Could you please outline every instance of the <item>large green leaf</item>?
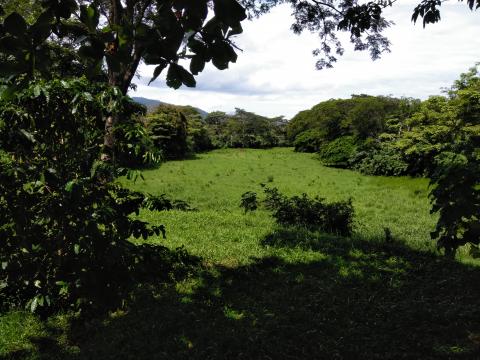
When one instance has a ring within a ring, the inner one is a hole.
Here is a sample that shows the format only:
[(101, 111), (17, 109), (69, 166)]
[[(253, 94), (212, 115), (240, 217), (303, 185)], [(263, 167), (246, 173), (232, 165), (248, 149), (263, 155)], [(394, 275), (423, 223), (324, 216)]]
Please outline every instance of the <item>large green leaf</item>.
[(235, 0), (214, 0), (214, 11), (216, 16), (224, 23), (229, 26), (233, 27), (237, 25), (241, 21), (245, 20), (247, 16), (244, 8)]
[(182, 83), (188, 87), (194, 87), (196, 86), (196, 82), (194, 76), (189, 72), (181, 66), (179, 66), (179, 71)]
[(27, 24), (24, 18), (19, 14), (15, 12), (12, 12), (4, 21), (4, 27), (5, 31), (11, 34), (20, 37), (26, 36), (25, 35), (27, 28)]
[(179, 65), (174, 63), (171, 63), (169, 67), (167, 74), (166, 82), (167, 86), (177, 89), (181, 87), (182, 83), (182, 80), (181, 75), (179, 71)]
[(183, 14), (182, 20), (184, 28), (191, 30), (199, 30), (202, 26), (207, 16), (208, 12), (207, 0), (194, 0), (186, 3), (185, 10)]
[(53, 7), (53, 8), (57, 16), (67, 19), (70, 18), (71, 14), (78, 8), (76, 0), (63, 0), (59, 1), (56, 1), (58, 5)]
[(228, 68), (229, 62), (236, 62), (237, 58), (237, 54), (235, 52), (233, 48), (228, 42), (224, 41), (220, 41), (214, 43), (212, 47), (212, 62), (218, 69), (223, 70)]
[(188, 43), (187, 44), (191, 51), (192, 51), (196, 54), (205, 55), (208, 51), (208, 49), (205, 43), (202, 41), (193, 37), (191, 37), (188, 41)]
[(191, 71), (193, 75), (198, 75), (204, 69), (205, 65), (205, 60), (199, 55), (195, 55), (191, 60), (190, 67), (190, 71)]
[(26, 44), (24, 41), (14, 37), (15, 36), (13, 36), (8, 35), (1, 38), (0, 39), (0, 52), (10, 54), (23, 50), (26, 46)]
[(164, 60), (155, 68), (152, 79), (149, 82), (149, 84), (157, 79), (158, 77), (161, 73), (166, 67), (169, 64)]
[(196, 87), (196, 82), (192, 74), (185, 69), (181, 66), (175, 63), (171, 63), (169, 69), (167, 73), (167, 85), (172, 88), (177, 89), (183, 84), (189, 87)]

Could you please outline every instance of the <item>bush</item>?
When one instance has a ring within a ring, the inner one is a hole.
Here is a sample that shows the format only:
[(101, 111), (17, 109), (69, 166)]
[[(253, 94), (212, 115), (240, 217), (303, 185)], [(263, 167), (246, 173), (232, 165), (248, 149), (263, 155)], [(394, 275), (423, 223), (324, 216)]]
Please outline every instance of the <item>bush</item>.
[(116, 140), (116, 162), (118, 166), (133, 168), (138, 168), (158, 164), (161, 159), (161, 152), (155, 148), (154, 143), (140, 117), (145, 115), (145, 107), (132, 101), (124, 101), (124, 110), (122, 116), (122, 120), (116, 124), (114, 131), (114, 136)]
[(480, 188), (479, 184), (480, 174), (480, 151), (469, 146), (470, 144), (463, 145), (463, 149), (459, 149), (455, 152), (444, 152), (437, 156), (435, 160), (436, 169), (430, 174), (432, 189), (429, 195), (432, 203), (431, 213), (439, 213), (439, 218), (435, 230), (431, 235), (433, 239), (437, 239), (437, 246), (444, 249), (447, 256), (454, 257), (458, 247), (469, 243), (478, 245), (480, 241)]
[(310, 198), (305, 194), (299, 196), (287, 197), (283, 195), (275, 188), (265, 188), (266, 198), (265, 202), (267, 209), (273, 210), (273, 216), (280, 225), (287, 225), (302, 226), (326, 232), (347, 236), (351, 235), (352, 231), (354, 212), (351, 199), (344, 201), (329, 203), (325, 203), (324, 199), (318, 197)]
[(83, 80), (36, 82), (18, 93), (11, 102), (0, 101), (0, 302), (2, 306), (26, 306), (32, 311), (47, 314), (58, 309), (99, 310), (119, 306), (140, 280), (165, 276), (172, 258), (185, 258), (181, 253), (173, 254), (164, 247), (136, 246), (129, 241), (130, 237), (147, 239), (150, 235), (165, 233), (163, 226), (153, 226), (132, 217), (142, 206), (152, 210), (170, 209), (173, 205), (164, 197), (154, 197), (131, 191), (109, 181), (114, 171), (111, 166), (97, 160), (102, 149), (105, 116), (116, 110), (120, 114), (125, 99), (112, 89), (94, 86)]
[(310, 129), (300, 133), (296, 137), (293, 143), (294, 147), (295, 147), (295, 151), (300, 152), (317, 152), (320, 148), (322, 144), (325, 140), (325, 135), (321, 130), (317, 129)]
[(154, 144), (155, 148), (162, 152), (163, 157), (169, 159), (180, 159), (185, 158), (189, 151), (187, 128), (187, 119), (183, 113), (177, 108), (173, 106), (162, 106), (158, 111), (148, 115), (145, 119), (148, 132)]
[(242, 193), (240, 207), (244, 209), (245, 213), (249, 211), (254, 211), (258, 208), (257, 195), (255, 192), (248, 191), (243, 194)]
[(190, 124), (188, 130), (188, 135), (187, 139), (189, 152), (194, 153), (204, 152), (213, 149), (214, 147), (208, 132), (208, 129), (200, 124), (201, 125), (195, 128)]
[(325, 145), (320, 148), (319, 154), (320, 158), (324, 164), (328, 166), (345, 168), (349, 166), (350, 159), (355, 155), (357, 146), (354, 136), (344, 136), (336, 139)]
[(408, 164), (398, 152), (390, 148), (384, 147), (379, 149), (374, 149), (362, 152), (356, 155), (356, 158), (361, 158), (361, 160), (352, 159), (353, 167), (356, 170), (364, 174), (369, 175), (398, 176), (407, 174)]

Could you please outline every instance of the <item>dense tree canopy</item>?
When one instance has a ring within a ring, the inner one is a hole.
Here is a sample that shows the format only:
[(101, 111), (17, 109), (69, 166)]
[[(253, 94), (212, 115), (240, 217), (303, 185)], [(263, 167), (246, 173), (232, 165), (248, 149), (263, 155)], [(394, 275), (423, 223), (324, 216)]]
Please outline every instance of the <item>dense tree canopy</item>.
[(410, 115), (418, 105), (418, 100), (407, 98), (397, 98), (381, 96), (357, 95), (352, 95), (351, 99), (331, 99), (320, 103), (308, 110), (301, 111), (291, 119), (287, 127), (287, 133), (290, 141), (294, 142), (297, 150), (302, 151), (318, 151), (321, 145), (342, 136), (354, 135), (361, 140), (374, 137), (383, 131), (388, 121), (395, 119), (404, 119)]
[[(121, 1), (41, 0), (42, 9), (36, 19), (30, 23), (16, 11), (6, 14), (4, 8), (0, 6), (0, 13), (5, 15), (0, 28), (0, 74), (1, 96), (7, 98), (35, 76), (52, 77), (52, 64), (58, 63), (58, 52), (52, 50), (53, 45), (70, 50), (66, 53), (73, 56), (73, 64), (78, 59), (84, 73), (90, 80), (97, 81), (101, 79), (125, 95), (130, 87), (140, 62), (156, 66), (151, 81), (155, 80), (167, 67), (166, 84), (175, 89), (183, 85), (191, 87), (197, 85), (194, 76), (199, 74), (210, 60), (218, 69), (225, 69), (238, 58), (231, 38), (242, 32), (241, 21), (246, 18), (245, 9), (234, 0), (196, 0), (172, 1), (137, 0)], [(105, 117), (105, 133), (103, 161), (111, 161), (114, 157), (115, 142), (114, 129), (119, 117), (110, 114)], [(180, 64), (181, 60), (190, 60), (189, 71)], [(7, 4), (11, 11), (16, 1), (11, 1)], [(23, 15), (31, 15), (26, 9)]]
[(458, 247), (467, 243), (478, 244), (480, 240), (480, 160), (479, 156), (480, 134), (480, 77), (477, 65), (461, 76), (446, 93), (447, 96), (433, 96), (423, 102), (413, 99), (397, 99), (385, 97), (354, 96), (350, 99), (329, 100), (296, 115), (287, 126), (297, 151), (318, 151), (321, 159), (325, 165), (352, 168), (371, 175), (402, 175), (425, 176), (430, 178), (432, 187), (430, 195), (433, 207), (431, 212), (438, 212), (439, 220), (432, 236), (449, 256), (453, 256)]
[(286, 128), (287, 122), (283, 117), (269, 118), (237, 108), (234, 114), (228, 114), (218, 111), (208, 113), (204, 119), (195, 108), (188, 106), (182, 106), (167, 104), (161, 104), (144, 117), (143, 121), (151, 137), (155, 147), (163, 153), (164, 158), (184, 158), (189, 155), (217, 148), (269, 148), (275, 146), (287, 146), (286, 135)]
[[(103, 116), (114, 108), (126, 118), (143, 110), (107, 85), (93, 85), (84, 79), (71, 80), (38, 80), (17, 94), (13, 101), (0, 100), (0, 311), (9, 306), (27, 306), (32, 311), (47, 313), (58, 309), (99, 310), (126, 299), (130, 290), (135, 287), (139, 276), (157, 271), (157, 276), (164, 272), (166, 249), (138, 246), (130, 242), (131, 237), (145, 237), (165, 231), (162, 226), (152, 226), (131, 216), (143, 206), (150, 209), (168, 209), (173, 206), (168, 199), (135, 193), (107, 180), (110, 170), (98, 157), (103, 139)], [(124, 146), (130, 149), (134, 145), (125, 141)], [(155, 266), (146, 265), (151, 261), (157, 262)], [(137, 273), (136, 267), (147, 266)], [(126, 173), (119, 167), (117, 173)]]
[(286, 145), (286, 127), (287, 121), (282, 117), (269, 118), (237, 108), (234, 114), (230, 115), (222, 112), (214, 112), (209, 114), (205, 119), (214, 147), (251, 148), (269, 148), (275, 146), (282, 146)]
[(187, 119), (181, 108), (171, 105), (161, 105), (152, 113), (147, 116), (145, 120), (151, 138), (154, 144), (162, 153), (165, 158), (176, 159), (184, 158), (188, 154), (187, 131), (188, 124)]

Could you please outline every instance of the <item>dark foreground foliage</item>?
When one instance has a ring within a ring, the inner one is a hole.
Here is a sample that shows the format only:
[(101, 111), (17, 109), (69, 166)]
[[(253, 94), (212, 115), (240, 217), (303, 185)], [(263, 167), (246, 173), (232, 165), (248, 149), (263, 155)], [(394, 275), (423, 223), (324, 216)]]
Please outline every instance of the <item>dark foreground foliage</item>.
[(130, 237), (147, 239), (150, 235), (165, 233), (164, 226), (153, 226), (130, 216), (137, 214), (142, 207), (158, 211), (171, 209), (175, 204), (165, 197), (148, 196), (125, 189), (109, 180), (120, 171), (98, 161), (103, 142), (103, 118), (107, 112), (127, 116), (130, 102), (114, 89), (92, 85), (83, 80), (61, 81), (38, 81), (16, 94), (12, 101), (0, 103), (0, 300), (2, 307), (25, 306), (33, 312), (48, 314), (59, 309), (98, 310), (119, 306), (128, 298), (129, 291), (141, 280), (164, 278), (174, 258), (182, 261), (188, 258), (184, 252), (172, 253), (164, 247), (136, 246), (129, 241)]
[[(221, 267), (203, 268), (187, 281), (138, 293), (128, 312), (118, 312), (107, 318), (92, 319), (86, 323), (69, 322), (67, 326), (53, 318), (42, 326), (42, 335), (28, 338), (31, 347), (23, 350), (16, 348), (4, 353), (5, 358), (48, 359), (274, 359), (382, 359), (471, 360), (480, 358), (479, 348), (474, 336), (480, 333), (478, 321), (480, 288), (472, 285), (480, 280), (480, 270), (432, 254), (413, 251), (396, 242), (387, 244), (380, 240), (339, 238), (297, 228), (279, 229), (262, 240), (265, 246), (287, 249), (298, 246), (320, 255), (312, 260), (289, 261), (279, 257), (252, 259), (251, 264), (233, 268)], [(32, 320), (21, 314), (12, 314), (0, 319), (4, 325), (23, 318), (25, 325)]]

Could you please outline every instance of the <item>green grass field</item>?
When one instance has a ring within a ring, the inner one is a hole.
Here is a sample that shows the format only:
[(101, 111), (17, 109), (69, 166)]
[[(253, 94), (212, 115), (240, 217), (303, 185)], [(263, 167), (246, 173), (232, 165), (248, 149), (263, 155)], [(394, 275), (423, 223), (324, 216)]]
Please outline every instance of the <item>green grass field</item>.
[[(166, 244), (173, 247), (183, 245), (192, 253), (214, 263), (230, 263), (234, 265), (246, 265), (252, 257), (278, 256), (295, 261), (308, 257), (304, 250), (281, 249), (265, 246), (263, 240), (278, 230), (268, 211), (262, 210), (245, 215), (239, 205), (242, 192), (256, 191), (259, 198), (263, 197), (262, 183), (270, 187), (276, 187), (283, 193), (291, 195), (305, 193), (312, 196), (318, 195), (330, 201), (352, 199), (356, 213), (355, 236), (367, 239), (384, 237), (384, 227), (390, 227), (394, 237), (419, 249), (433, 249), (429, 234), (433, 229), (436, 219), (429, 214), (428, 181), (424, 179), (369, 177), (347, 170), (334, 169), (321, 166), (313, 154), (294, 153), (291, 149), (253, 150), (234, 150), (222, 150), (200, 155), (196, 159), (165, 163), (159, 170), (145, 171), (145, 181), (139, 181), (133, 186), (136, 190), (157, 194), (165, 193), (172, 197), (185, 200), (200, 211), (189, 213), (177, 211), (161, 214), (146, 212), (141, 217), (155, 224), (165, 224), (168, 232)], [(158, 239), (162, 244), (164, 239)]]
[[(117, 311), (104, 318), (81, 323), (68, 314), (56, 316), (42, 322), (25, 312), (13, 312), (0, 317), (0, 358), (151, 359), (480, 359), (479, 345), (475, 340), (480, 331), (480, 267), (478, 261), (470, 258), (465, 248), (460, 251), (457, 261), (450, 261), (438, 255), (429, 235), (435, 224), (435, 216), (429, 214), (428, 182), (424, 179), (369, 177), (350, 171), (322, 167), (312, 154), (294, 153), (291, 149), (266, 150), (221, 150), (199, 155), (195, 159), (165, 163), (158, 169), (144, 172), (145, 180), (125, 183), (137, 190), (184, 200), (199, 211), (143, 212), (140, 217), (153, 223), (167, 225), (167, 239), (153, 238), (149, 240), (173, 248), (184, 246), (189, 253), (200, 258), (202, 264), (188, 276), (169, 283), (139, 290), (128, 311)], [(352, 198), (355, 211), (354, 235), (349, 239), (296, 228), (281, 228), (275, 224), (268, 211), (261, 209), (245, 214), (239, 206), (241, 193), (254, 190), (263, 199), (262, 183), (290, 195), (304, 193), (321, 196), (331, 201)], [(383, 235), (386, 227), (391, 230), (394, 242), (386, 242)]]

